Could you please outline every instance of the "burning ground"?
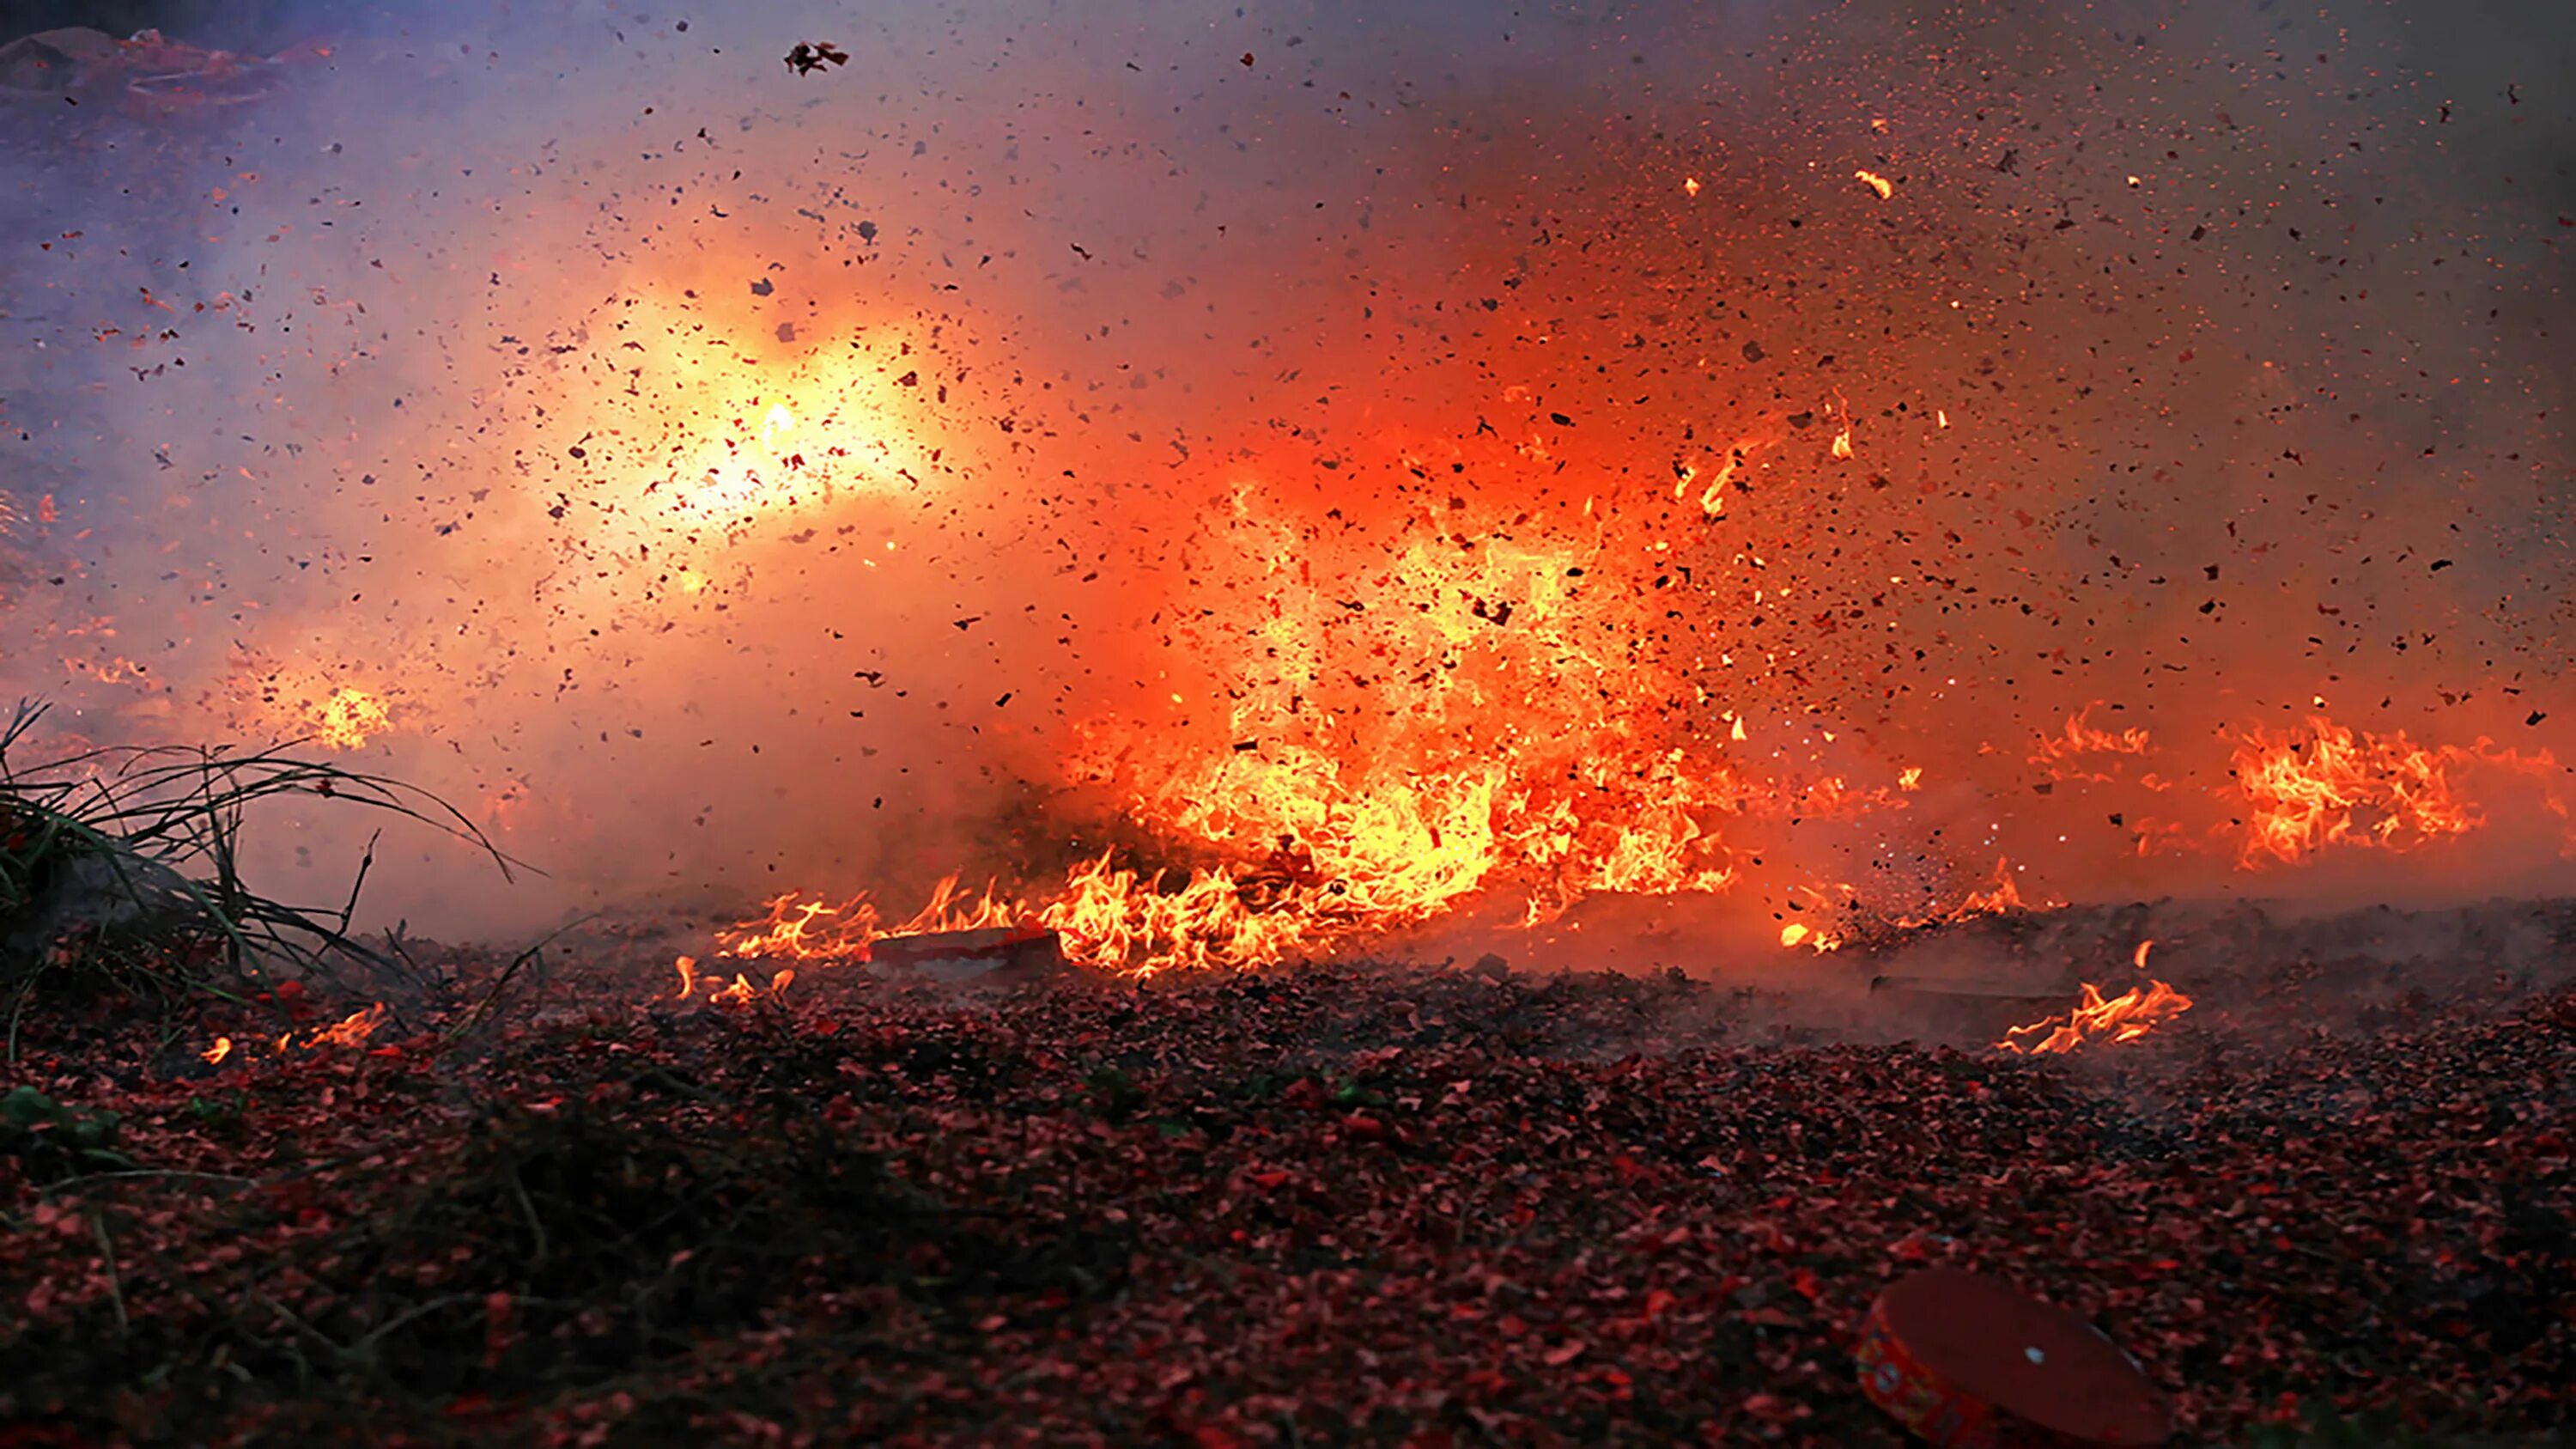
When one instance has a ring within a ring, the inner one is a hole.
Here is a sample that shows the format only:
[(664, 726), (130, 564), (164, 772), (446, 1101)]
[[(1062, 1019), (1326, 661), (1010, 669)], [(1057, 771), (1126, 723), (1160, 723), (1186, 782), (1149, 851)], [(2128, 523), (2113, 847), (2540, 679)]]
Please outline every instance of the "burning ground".
[[(404, 843), (367, 916), (494, 936), (633, 901), (856, 907), (904, 920), (950, 875), (1064, 931), (1080, 959), (1120, 973), (1335, 957), (1432, 929), (1508, 937), (1596, 896), (1716, 894), (1732, 906), (1709, 946), (1822, 945), (1991, 890), (1998, 856), (2031, 900), (2246, 893), (2351, 900), (2553, 893), (2566, 882), (2563, 256), (2549, 145), (2570, 117), (2505, 54), (2565, 43), (2565, 16), (2536, 8), (2515, 48), (2363, 11), (2255, 27), (2141, 6), (2032, 17), (1892, 4), (1834, 11), (1556, 10), (1507, 27), (1436, 7), (1379, 21), (1289, 10), (1174, 31), (1151, 6), (803, 18), (852, 57), (803, 74), (749, 21), (442, 10), (439, 30), (273, 8), (226, 59), (168, 41), (20, 76), (3, 361), (0, 686), (59, 702), (52, 725), (110, 744), (304, 737), (439, 792), (541, 874), (501, 892), (469, 854)], [(250, 837), (255, 874), (299, 883), (362, 844), (325, 812)], [(138, 75), (217, 74), (194, 110)]]
[[(2576, 1197), (2566, 1126), (2576, 1100), (2576, 1005), (2562, 968), (2573, 920), (2562, 907), (2295, 922), (2164, 909), (2193, 1016), (2137, 1042), (2045, 1060), (1995, 1055), (1976, 1032), (1870, 1046), (1855, 1015), (1822, 1030), (1817, 1002), (1669, 977), (1321, 967), (1143, 987), (1073, 981), (970, 996), (847, 972), (791, 999), (724, 1005), (620, 1000), (658, 947), (603, 937), (559, 944), (550, 973), (417, 945), (455, 963), (368, 1035), (210, 1067), (146, 1029), (49, 1031), (22, 1066), (51, 1117), (12, 1100), (1, 1285), (25, 1316), (5, 1351), (5, 1409), (66, 1443), (306, 1439), (356, 1422), (399, 1442), (1409, 1442), (1898, 1442), (1855, 1384), (1848, 1356), (1859, 1315), (1889, 1275), (1930, 1262), (1996, 1271), (2094, 1317), (2173, 1393), (2189, 1443), (2298, 1443), (2297, 1422), (2371, 1423), (2319, 1443), (2498, 1443), (2568, 1422)], [(286, 992), (234, 1031), (312, 1030), (340, 1014)], [(2142, 911), (2053, 919), (2054, 941), (2124, 937)]]

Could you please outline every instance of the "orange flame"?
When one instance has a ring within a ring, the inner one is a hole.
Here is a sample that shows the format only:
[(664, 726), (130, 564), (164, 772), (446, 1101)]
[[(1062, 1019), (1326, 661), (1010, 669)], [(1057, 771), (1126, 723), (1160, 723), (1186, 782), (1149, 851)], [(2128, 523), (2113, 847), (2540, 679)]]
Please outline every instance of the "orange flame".
[(2474, 751), (2449, 746), (2431, 749), (2414, 744), (2402, 731), (2385, 736), (2359, 732), (2313, 716), (2304, 733), (2256, 731), (2246, 737), (2233, 759), (2239, 788), (2249, 806), (2239, 864), (2248, 869), (2298, 861), (2330, 845), (2347, 844), (2402, 850), (2471, 832), (2483, 822), (2477, 807), (2462, 794), (2453, 771), (2478, 757)]
[(1936, 908), (1923, 914), (1901, 918), (1896, 922), (1900, 927), (1910, 929), (1939, 924), (1955, 923), (1986, 915), (1999, 915), (2035, 909), (2054, 911), (2066, 903), (2053, 899), (2044, 899), (2035, 907), (2024, 898), (2019, 887), (2017, 874), (2007, 858), (1998, 857), (1993, 887), (1987, 890), (1970, 890), (1958, 905), (1944, 909)]
[(2116, 1043), (2134, 1040), (2193, 1006), (2190, 998), (2161, 981), (2150, 981), (2146, 986), (2132, 988), (2116, 997), (2105, 999), (2097, 986), (2083, 982), (2081, 1002), (2070, 1012), (2008, 1029), (1996, 1047), (2011, 1052), (2037, 1055), (2070, 1053), (2088, 1040)]
[[(2007, 1051), (2037, 1055), (2069, 1053), (2088, 1039), (2115, 1043), (2133, 1040), (2192, 1007), (2192, 999), (2161, 981), (2151, 980), (2143, 987), (2133, 987), (2119, 996), (2105, 999), (2095, 984), (2082, 983), (2079, 1005), (2063, 1016), (2052, 1015), (2025, 1025), (2009, 1028), (1996, 1046)], [(2155, 940), (2143, 938), (2133, 952), (2133, 966), (2143, 971)], [(2035, 1036), (2040, 1040), (2026, 1044), (2024, 1039)]]
[(355, 1048), (363, 1045), (386, 1017), (387, 1009), (383, 1003), (376, 1003), (370, 1007), (350, 1015), (330, 1026), (319, 1030), (306, 1047), (312, 1049), (327, 1045), (344, 1048)]
[[(314, 1031), (301, 1043), (301, 1050), (312, 1051), (325, 1048), (356, 1049), (364, 1046), (390, 1014), (386, 1005), (379, 1002)], [(272, 1055), (282, 1055), (297, 1048), (297, 1034), (289, 1030), (264, 1046), (256, 1042), (239, 1042), (227, 1035), (220, 1035), (197, 1056), (210, 1065), (218, 1065), (263, 1050)]]
[(1842, 942), (1840, 938), (1828, 932), (1813, 928), (1803, 923), (1792, 923), (1783, 927), (1779, 936), (1782, 947), (1793, 948), (1803, 946), (1819, 953), (1833, 952), (1840, 949)]
[(2095, 755), (2143, 757), (2153, 751), (2149, 732), (2142, 728), (2130, 728), (2116, 733), (2093, 726), (2089, 717), (2104, 704), (2097, 699), (2069, 718), (2060, 734), (2041, 736), (2027, 760), (2046, 769), (2052, 778), (2062, 781), (2082, 780), (2108, 784), (2114, 777), (2107, 773), (2082, 769), (2068, 763), (2080, 756)]

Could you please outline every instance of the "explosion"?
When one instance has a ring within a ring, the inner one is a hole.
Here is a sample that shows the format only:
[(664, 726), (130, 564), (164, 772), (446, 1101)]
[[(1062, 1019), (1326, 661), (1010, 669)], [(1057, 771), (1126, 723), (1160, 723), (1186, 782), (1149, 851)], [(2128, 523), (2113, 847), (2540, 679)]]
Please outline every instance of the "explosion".
[[(2528, 539), (2371, 491), (2379, 459), (2467, 446), (2502, 399), (2424, 413), (2404, 368), (2336, 333), (2343, 421), (2313, 413), (2317, 298), (2251, 309), (2231, 290), (2331, 211), (2391, 259), (2414, 243), (2315, 175), (2259, 225), (2226, 207), (2319, 116), (2276, 117), (2243, 158), (2075, 137), (2099, 106), (2191, 118), (2236, 103), (2213, 78), (2054, 20), (2052, 34), (2118, 93), (2060, 105), (2070, 140), (2031, 129), (2026, 39), (1956, 16), (1950, 43), (1986, 70), (1888, 68), (1858, 38), (1819, 39), (1763, 73), (1610, 66), (1533, 89), (1463, 72), (1420, 110), (1396, 51), (1318, 31), (1340, 114), (1204, 132), (1064, 34), (908, 113), (857, 84), (875, 52), (755, 65), (640, 17), (636, 75), (665, 98), (609, 120), (569, 91), (343, 46), (207, 64), (266, 88), (200, 96), (218, 130), (257, 114), (280, 140), (184, 160), (184, 247), (112, 247), (123, 212), (29, 234), (47, 356), (8, 402), (79, 423), (21, 430), (44, 497), (0, 497), (0, 592), (32, 648), (12, 664), (129, 733), (299, 739), (420, 773), (549, 869), (525, 910), (653, 899), (677, 885), (766, 904), (695, 950), (741, 985), (916, 934), (1046, 931), (1081, 966), (1131, 976), (1567, 939), (1619, 903), (1707, 911), (1694, 961), (1745, 951), (1853, 960), (1914, 934), (2117, 896), (2289, 888), (2372, 855), (2441, 858), (2531, 833), (2515, 789), (2564, 817), (2548, 739), (2500, 746), (2508, 696), (2541, 728), (2549, 632), (2521, 601), (2545, 595)], [(496, 117), (431, 144), (359, 104), (399, 83)], [(2461, 491), (2496, 495), (2556, 452), (2540, 437), (2509, 458), (2480, 440), (2456, 462)], [(1143, 13), (1085, 25), (1161, 46)], [(2370, 263), (2383, 300), (2418, 262)]]

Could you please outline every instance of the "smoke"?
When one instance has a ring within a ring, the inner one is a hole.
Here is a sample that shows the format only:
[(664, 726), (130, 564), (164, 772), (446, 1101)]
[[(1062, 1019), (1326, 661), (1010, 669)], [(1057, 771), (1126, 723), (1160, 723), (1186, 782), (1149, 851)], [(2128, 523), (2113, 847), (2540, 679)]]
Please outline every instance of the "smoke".
[[(2565, 691), (2568, 96), (2557, 85), (2576, 20), (2540, 3), (2486, 28), (2428, 28), (2388, 7), (1611, 6), (766, 5), (707, 14), (575, 4), (194, 8), (178, 38), (302, 53), (268, 102), (153, 119), (66, 106), (0, 159), (0, 444), (15, 538), (0, 541), (1, 693), (54, 696), (102, 740), (309, 734), (354, 690), (385, 712), (349, 761), (440, 791), (547, 877), (505, 892), (461, 849), (409, 839), (376, 878), (376, 909), (458, 930), (514, 930), (598, 902), (726, 903), (795, 884), (917, 886), (952, 869), (1032, 867), (1108, 844), (1136, 739), (1232, 749), (1251, 699), (1370, 689), (1406, 662), (1325, 657), (1303, 693), (1245, 641), (1266, 571), (1303, 562), (1385, 617), (1365, 560), (1441, 538), (1573, 547), (1596, 561), (1574, 588), (1664, 673), (1638, 738), (1800, 782), (1924, 771), (1903, 812), (1781, 808), (1737, 824), (1750, 911), (1780, 907), (1778, 877), (1921, 894), (2036, 856), (2062, 894), (2230, 888), (2230, 857), (2139, 855), (2139, 820), (2224, 787), (2235, 742), (2310, 715), (2576, 758)], [(2096, 723), (2153, 730), (2162, 788), (2035, 773), (2031, 743), (2098, 700)], [(2554, 824), (2508, 820), (2417, 888), (2564, 887)], [(325, 811), (275, 824), (261, 869), (332, 895), (362, 842)], [(798, 76), (779, 60), (796, 41), (833, 41), (851, 60)], [(2358, 863), (2308, 889), (2383, 892), (2393, 877)], [(1716, 518), (1701, 492), (1736, 460)]]

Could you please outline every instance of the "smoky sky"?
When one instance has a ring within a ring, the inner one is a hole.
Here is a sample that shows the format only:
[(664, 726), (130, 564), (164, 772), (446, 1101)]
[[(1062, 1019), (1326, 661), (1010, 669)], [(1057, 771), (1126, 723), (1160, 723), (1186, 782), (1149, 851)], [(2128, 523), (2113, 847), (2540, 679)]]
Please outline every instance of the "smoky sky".
[[(883, 6), (180, 4), (112, 19), (284, 59), (274, 98), (176, 116), (16, 99), (0, 173), (0, 488), (16, 521), (0, 545), (1, 695), (53, 698), (66, 728), (104, 741), (293, 735), (342, 686), (388, 699), (395, 727), (355, 758), (441, 790), (549, 876), (507, 893), (436, 841), (406, 841), (379, 908), (505, 927), (604, 900), (725, 900), (814, 881), (904, 883), (1078, 853), (1117, 839), (1116, 799), (1072, 801), (1124, 731), (1226, 747), (1244, 556), (1222, 520), (1247, 487), (1367, 605), (1366, 558), (1439, 530), (1670, 549), (1585, 584), (1638, 591), (1636, 643), (1672, 673), (1649, 734), (1679, 750), (1721, 749), (1739, 716), (1810, 774), (1922, 767), (1953, 784), (1817, 847), (1948, 880), (2008, 848), (2053, 854), (2070, 893), (2238, 888), (2133, 858), (2135, 803), (2031, 789), (2026, 748), (2078, 709), (2154, 730), (2187, 786), (2223, 788), (2231, 739), (2320, 710), (2421, 738), (2569, 754), (2567, 336), (2575, 22), (2563, 6), (2269, 5), (1022, 4)], [(323, 814), (280, 823), (264, 869), (331, 876), (356, 839)], [(2465, 888), (2556, 883), (2555, 841), (2502, 829)], [(1721, 522), (1670, 495), (1733, 450), (1748, 459)], [(716, 484), (749, 468), (786, 504), (731, 516)], [(800, 77), (780, 62), (797, 41), (835, 42), (851, 61)]]

